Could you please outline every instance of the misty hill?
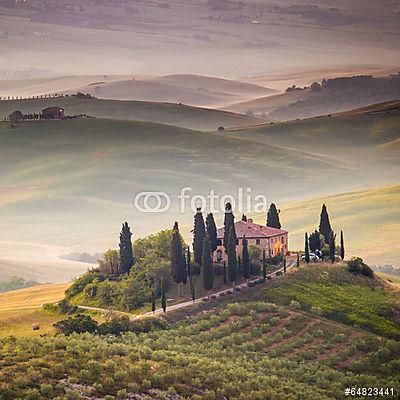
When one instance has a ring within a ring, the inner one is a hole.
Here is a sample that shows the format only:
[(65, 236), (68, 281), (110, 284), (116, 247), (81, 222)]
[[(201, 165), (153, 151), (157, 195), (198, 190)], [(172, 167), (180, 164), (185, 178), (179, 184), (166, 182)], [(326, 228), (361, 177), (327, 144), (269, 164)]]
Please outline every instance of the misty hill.
[[(319, 118), (216, 133), (202, 132), (146, 122), (109, 120), (88, 118), (69, 120), (22, 123), (19, 127), (11, 129), (8, 122), (0, 123), (0, 186), (1, 190), (0, 227), (2, 232), (7, 232), (7, 241), (37, 243), (70, 247), (56, 254), (64, 255), (74, 251), (98, 252), (116, 245), (121, 221), (127, 220), (131, 222), (136, 237), (169, 227), (174, 220), (179, 220), (185, 235), (191, 229), (193, 214), (188, 201), (182, 211), (177, 197), (184, 186), (192, 187), (190, 195), (198, 194), (207, 195), (212, 188), (220, 195), (227, 194), (237, 195), (238, 187), (251, 187), (253, 196), (263, 194), (268, 196), (268, 200), (281, 202), (341, 192), (398, 181), (399, 173), (398, 154), (387, 144), (399, 139), (399, 119), (398, 115), (382, 113)], [(172, 205), (167, 213), (141, 213), (132, 206), (136, 194), (143, 191), (162, 191), (171, 195)], [(22, 243), (17, 254), (21, 258), (24, 252)], [(218, 224), (222, 214), (216, 213)], [(15, 276), (15, 270), (9, 267), (10, 273)]]
[(174, 75), (157, 77), (98, 75), (69, 76), (44, 79), (18, 80), (6, 80), (0, 81), (0, 96), (22, 97), (35, 96), (46, 94), (73, 94), (79, 92), (88, 93), (98, 98), (107, 99), (182, 103), (195, 106), (217, 107), (265, 96), (275, 92), (271, 89), (247, 83), (224, 79), (197, 75)]
[(385, 77), (359, 76), (336, 78), (322, 81), (322, 84), (314, 83), (310, 87), (303, 89), (294, 87), (288, 89), (286, 93), (267, 97), (226, 107), (227, 110), (244, 113), (252, 112), (274, 120), (290, 120), (307, 118), (320, 115), (330, 114), (361, 107), (376, 103), (392, 100), (396, 100), (400, 98), (400, 74), (396, 74)]
[(20, 100), (6, 100), (0, 101), (0, 118), (3, 119), (15, 110), (19, 110), (25, 113), (39, 112), (43, 109), (50, 106), (59, 106), (65, 108), (65, 115), (77, 115), (84, 114), (95, 117), (122, 120), (137, 120), (154, 122), (201, 130), (216, 130), (221, 126), (228, 127), (250, 125), (260, 123), (259, 119), (249, 116), (216, 110), (169, 103), (164, 103), (129, 101), (105, 100), (89, 98), (71, 97), (64, 97), (62, 98)]
[[(253, 99), (263, 95), (268, 95), (275, 92), (270, 89), (250, 84), (223, 79), (196, 75), (171, 75), (171, 76), (143, 79), (135, 79), (116, 81), (110, 83), (106, 81), (92, 84), (76, 89), (85, 93), (89, 93), (99, 98), (107, 99), (148, 101), (163, 102), (182, 103), (195, 106), (216, 107), (220, 107), (240, 101), (244, 99)], [(66, 93), (73, 93), (77, 91), (71, 90)]]
[(353, 2), (317, 0), (311, 2), (283, 0), (278, 4), (253, 0), (244, 2), (221, 0), (196, 0), (185, 2), (174, 0), (159, 2), (115, 0), (111, 2), (86, 0), (78, 1), (62, 1), (40, 0), (18, 1), (7, 0), (0, 3), (1, 22), (0, 41), (8, 62), (1, 66), (0, 77), (4, 79), (42, 76), (96, 74), (146, 74), (157, 75), (190, 73), (231, 78), (242, 76), (266, 75), (279, 71), (287, 74), (305, 67), (330, 68), (335, 65), (347, 68), (396, 65), (399, 59), (398, 39), (399, 31), (397, 3), (386, 0), (381, 8), (373, 1)]

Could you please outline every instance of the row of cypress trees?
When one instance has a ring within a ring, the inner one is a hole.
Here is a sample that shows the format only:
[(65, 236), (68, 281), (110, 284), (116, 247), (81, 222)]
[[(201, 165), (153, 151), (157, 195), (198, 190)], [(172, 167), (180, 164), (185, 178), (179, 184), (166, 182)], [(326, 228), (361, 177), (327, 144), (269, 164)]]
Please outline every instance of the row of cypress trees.
[[(193, 239), (193, 254), (194, 262), (200, 267), (202, 284), (205, 290), (210, 291), (214, 285), (213, 253), (217, 250), (218, 245), (217, 230), (216, 224), (212, 213), (207, 214), (205, 222), (204, 220), (201, 208), (197, 208), (194, 218)], [(225, 208), (224, 223), (224, 233), (223, 244), (228, 257), (227, 265), (223, 263), (223, 276), (225, 285), (229, 282), (233, 284), (237, 281), (239, 274), (247, 280), (250, 276), (250, 259), (248, 247), (248, 242), (245, 237), (242, 242), (243, 248), (242, 259), (236, 254), (237, 238), (235, 228), (235, 217), (230, 203), (227, 203)], [(189, 246), (185, 256), (182, 245), (182, 240), (177, 222), (175, 222), (173, 229), (171, 245), (171, 274), (173, 279), (178, 285), (178, 291), (181, 296), (181, 287), (189, 281), (191, 297), (194, 302), (195, 299), (195, 289), (193, 277), (193, 268), (191, 268), (191, 256)], [(272, 203), (267, 215), (267, 226), (280, 228), (279, 213), (274, 203)], [(152, 297), (152, 307), (155, 311), (155, 296), (153, 292)], [(162, 285), (161, 294), (163, 299), (165, 296), (165, 285)], [(265, 276), (265, 254), (263, 254), (263, 270)], [(166, 303), (165, 298), (162, 305), (165, 312)]]

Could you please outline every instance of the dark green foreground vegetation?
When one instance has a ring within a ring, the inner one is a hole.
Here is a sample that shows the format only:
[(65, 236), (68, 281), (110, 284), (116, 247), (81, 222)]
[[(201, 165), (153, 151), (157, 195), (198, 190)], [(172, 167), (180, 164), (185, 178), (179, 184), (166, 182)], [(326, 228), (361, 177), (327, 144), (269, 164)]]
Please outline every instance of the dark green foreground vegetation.
[[(354, 275), (337, 266), (310, 267), (288, 277), (276, 279), (273, 289), (268, 285), (257, 288), (252, 288), (186, 309), (167, 314), (166, 324), (152, 324), (149, 332), (136, 334), (131, 332), (114, 335), (77, 334), (29, 339), (8, 338), (0, 341), (0, 399), (77, 399), (89, 394), (93, 398), (124, 399), (131, 393), (142, 394), (145, 399), (322, 399), (344, 398), (344, 387), (394, 387), (397, 394), (400, 389), (399, 373), (400, 345), (397, 341), (317, 316), (317, 306), (324, 312), (331, 298), (323, 288), (323, 279), (334, 279), (333, 287), (343, 286), (347, 278), (351, 286), (339, 294), (346, 311), (346, 303), (354, 304), (349, 314), (363, 315), (363, 297), (353, 295), (352, 291), (356, 286), (366, 293), (380, 283), (372, 283), (363, 277)], [(304, 312), (295, 297), (299, 290), (277, 299), (290, 306), (279, 306), (265, 301), (265, 295), (269, 298), (282, 288), (287, 288), (287, 281), (295, 282), (301, 278), (307, 280), (314, 289), (315, 306), (312, 312)], [(381, 296), (370, 297), (370, 306), (376, 308), (390, 298), (381, 288), (375, 287), (375, 293), (382, 292)]]

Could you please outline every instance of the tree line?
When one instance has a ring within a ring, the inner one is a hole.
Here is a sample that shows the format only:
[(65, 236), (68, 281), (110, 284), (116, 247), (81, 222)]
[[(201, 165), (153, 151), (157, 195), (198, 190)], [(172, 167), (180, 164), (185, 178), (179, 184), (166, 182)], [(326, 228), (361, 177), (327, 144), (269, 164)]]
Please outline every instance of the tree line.
[[(202, 287), (208, 294), (214, 287), (216, 273), (222, 276), (224, 284), (233, 286), (241, 279), (249, 279), (252, 274), (259, 274), (262, 269), (263, 278), (266, 279), (266, 271), (268, 262), (276, 264), (277, 260), (267, 258), (265, 253), (258, 246), (250, 246), (245, 236), (242, 240), (242, 254), (237, 254), (236, 247), (238, 243), (235, 228), (235, 217), (230, 202), (225, 206), (224, 223), (224, 237), (221, 243), (226, 254), (227, 261), (214, 264), (213, 257), (219, 243), (214, 215), (209, 212), (204, 219), (201, 208), (197, 209), (194, 215), (192, 253), (190, 247), (185, 244), (179, 230), (178, 222), (175, 222), (172, 231), (168, 235), (170, 242), (169, 250), (165, 247), (159, 249), (163, 254), (151, 259), (151, 263), (158, 262), (163, 263), (162, 259), (167, 258), (169, 263), (169, 275), (178, 287), (178, 295), (181, 296), (183, 286), (189, 283), (189, 289), (192, 300), (196, 300), (196, 288), (194, 282), (194, 275), (200, 275)], [(101, 272), (111, 276), (129, 275), (134, 265), (143, 263), (135, 263), (135, 255), (133, 250), (132, 235), (129, 225), (126, 221), (122, 226), (119, 238), (119, 250), (108, 250), (99, 261), (99, 268)], [(149, 278), (145, 278), (151, 289), (151, 299), (152, 311), (156, 310), (156, 300), (160, 297), (161, 305), (165, 312), (167, 304), (167, 292), (168, 288), (165, 273), (158, 273)], [(272, 203), (267, 215), (267, 226), (280, 227), (279, 211)], [(137, 248), (137, 257), (142, 260), (146, 257), (146, 253), (151, 252), (150, 247), (142, 241)], [(137, 265), (134, 274), (139, 275), (144, 272), (139, 270)], [(241, 219), (248, 220), (244, 214)], [(262, 254), (262, 264), (260, 265), (261, 252)]]

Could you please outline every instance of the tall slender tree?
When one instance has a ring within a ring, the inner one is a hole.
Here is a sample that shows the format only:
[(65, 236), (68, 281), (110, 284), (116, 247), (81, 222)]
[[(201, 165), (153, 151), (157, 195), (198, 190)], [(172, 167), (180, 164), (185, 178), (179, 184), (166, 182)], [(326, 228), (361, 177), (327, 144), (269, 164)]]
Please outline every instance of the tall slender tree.
[(280, 210), (277, 210), (276, 205), (273, 203), (272, 202), (267, 213), (267, 226), (279, 229), (281, 228), (281, 224), (279, 218), (279, 216)]
[(308, 235), (309, 234), (305, 233), (305, 261), (308, 265), (310, 261), (310, 259), (309, 244)]
[(214, 271), (211, 254), (211, 249), (210, 240), (207, 234), (203, 242), (202, 265), (201, 271), (203, 286), (205, 290), (209, 291), (213, 288), (214, 284)]
[(343, 261), (345, 256), (344, 237), (343, 232), (341, 229), (340, 240), (340, 256)]
[(236, 236), (234, 220), (234, 216), (232, 206), (230, 203), (227, 203), (225, 207), (224, 224), (224, 233), (223, 244), (225, 248), (226, 252), (228, 252), (228, 244), (229, 236), (231, 228), (233, 228), (233, 233), (235, 237), (235, 241), (236, 240)]
[(336, 236), (333, 231), (330, 232), (329, 243), (329, 258), (333, 264), (335, 261), (335, 240)]
[(298, 250), (297, 253), (296, 267), (299, 268), (300, 264), (300, 253)]
[(264, 282), (266, 279), (266, 251), (264, 248), (262, 255), (262, 264), (263, 270), (262, 268), (263, 278)]
[(192, 276), (191, 261), (191, 254), (189, 246), (187, 246), (186, 263), (186, 269), (188, 278), (190, 278)]
[(206, 232), (204, 220), (201, 210), (201, 208), (197, 208), (197, 211), (194, 218), (193, 240), (193, 244), (194, 260), (197, 264), (201, 265), (202, 260), (203, 242), (206, 235)]
[(214, 217), (212, 213), (208, 213), (206, 219), (206, 232), (209, 237), (211, 245), (211, 250), (213, 254), (214, 252), (215, 251), (216, 251), (218, 244), (217, 232), (217, 228), (215, 222)]
[(163, 310), (164, 314), (166, 311), (167, 305), (166, 296), (166, 292), (165, 283), (163, 279), (161, 282), (161, 306)]
[(227, 269), (226, 262), (224, 259), (223, 264), (223, 282), (225, 286), (227, 283)]
[(120, 259), (120, 272), (124, 274), (129, 274), (134, 262), (132, 244), (132, 234), (129, 226), (127, 222), (122, 225), (122, 229), (120, 235), (119, 253)]
[(193, 302), (194, 302), (196, 298), (195, 293), (195, 287), (194, 280), (193, 276), (190, 276), (189, 280), (190, 288), (191, 297)]
[(181, 294), (181, 290), (182, 284), (186, 284), (187, 279), (186, 264), (185, 256), (184, 256), (182, 248), (182, 242), (177, 222), (175, 222), (172, 235), (171, 244), (171, 274), (174, 280), (178, 285), (179, 297)]
[(286, 274), (287, 266), (287, 264), (286, 257), (283, 257), (283, 270), (284, 274)]
[(228, 278), (229, 280), (233, 285), (235, 281), (236, 283), (237, 277), (237, 263), (236, 248), (236, 244), (237, 240), (235, 231), (233, 226), (232, 225), (229, 232), (228, 241)]
[(325, 242), (325, 243), (329, 243), (330, 237), (330, 233), (332, 230), (329, 217), (327, 210), (327, 208), (325, 204), (323, 204), (322, 207), (320, 217), (319, 232), (324, 236)]
[(242, 272), (242, 260), (240, 255), (238, 255), (237, 258), (237, 276), (239, 281), (240, 279), (243, 275), (242, 274), (243, 270)]
[(151, 294), (151, 306), (153, 314), (154, 314), (156, 309), (156, 305), (155, 294), (154, 289), (153, 287)]
[(248, 240), (244, 237), (242, 241), (242, 245), (243, 251), (242, 249), (243, 264), (242, 268), (243, 276), (245, 279), (249, 279), (250, 275), (250, 260), (248, 248)]

